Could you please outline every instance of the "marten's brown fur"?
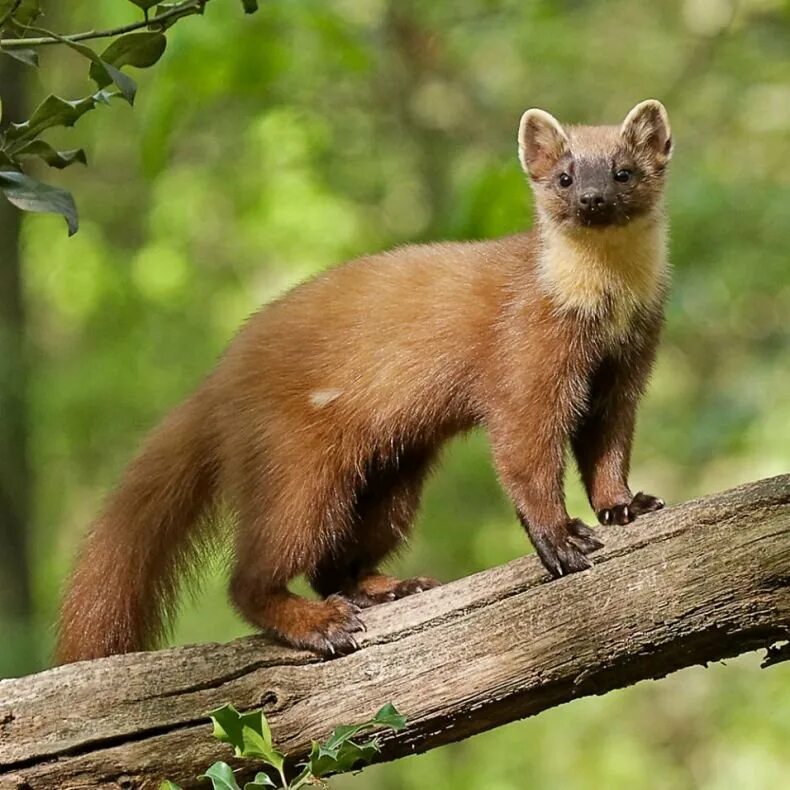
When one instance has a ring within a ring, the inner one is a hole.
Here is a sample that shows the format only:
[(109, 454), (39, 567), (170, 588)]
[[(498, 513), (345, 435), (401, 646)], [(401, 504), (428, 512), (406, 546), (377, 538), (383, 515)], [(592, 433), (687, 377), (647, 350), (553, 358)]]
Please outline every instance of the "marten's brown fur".
[[(664, 106), (653, 100), (637, 104), (620, 127), (564, 127), (542, 110), (526, 111), (519, 130), (519, 156), (536, 192), (537, 218), (534, 231), (492, 241), (412, 246), (352, 261), (296, 288), (256, 314), (239, 333), (208, 380), (151, 434), (92, 529), (63, 602), (57, 657), (61, 663), (152, 647), (174, 607), (177, 583), (191, 567), (192, 553), (210, 533), (210, 508), (220, 497), (231, 506), (238, 522), (230, 595), (239, 611), (251, 623), (292, 645), (330, 654), (355, 649), (360, 607), (418, 592), (436, 583), (426, 577), (401, 582), (378, 571), (381, 563), (407, 536), (419, 504), (421, 487), (445, 439), (479, 424), (488, 430), (497, 471), (543, 563), (555, 577), (589, 567), (588, 554), (602, 545), (590, 529), (566, 513), (563, 491), (565, 445), (572, 444), (592, 506), (602, 523), (626, 523), (639, 514), (663, 506), (660, 499), (630, 492), (627, 479), (636, 408), (656, 353), (667, 281), (663, 184), (672, 144)], [(287, 584), (302, 573), (325, 600), (309, 601), (290, 593)]]

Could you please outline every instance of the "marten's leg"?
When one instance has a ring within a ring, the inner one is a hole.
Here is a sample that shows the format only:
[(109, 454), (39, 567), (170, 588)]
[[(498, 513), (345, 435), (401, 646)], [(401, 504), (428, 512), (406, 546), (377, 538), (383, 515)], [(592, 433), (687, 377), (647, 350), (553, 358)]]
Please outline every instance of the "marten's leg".
[(348, 652), (358, 647), (354, 634), (364, 629), (358, 617), (359, 607), (335, 594), (322, 601), (310, 601), (290, 592), (286, 586), (295, 577), (303, 573), (311, 575), (324, 552), (343, 539), (350, 525), (349, 520), (352, 498), (340, 470), (315, 469), (311, 473), (302, 462), (298, 479), (289, 479), (284, 485), (274, 486), (270, 480), (260, 481), (260, 487), (241, 493), (239, 505), (240, 520), (236, 546), (235, 566), (230, 586), (231, 596), (237, 609), (248, 621), (294, 647), (305, 648), (326, 655)]
[(591, 564), (586, 555), (603, 546), (591, 529), (578, 519), (570, 519), (566, 509), (563, 489), (564, 471), (564, 444), (558, 441), (556, 448), (542, 447), (538, 458), (533, 442), (525, 441), (520, 444), (499, 434), (491, 434), (494, 458), (501, 480), (514, 502), (517, 514), (544, 566), (555, 577), (589, 568)]
[(565, 342), (552, 344), (551, 355), (538, 345), (529, 348), (521, 369), (512, 369), (491, 388), (494, 394), (486, 420), (496, 467), (502, 482), (514, 503), (517, 514), (543, 564), (554, 577), (586, 569), (591, 565), (587, 555), (603, 545), (589, 528), (579, 520), (570, 518), (566, 509), (564, 491), (565, 449), (579, 412), (585, 400), (588, 371), (587, 357), (574, 348), (574, 339), (559, 338)]
[(604, 360), (592, 381), (588, 411), (577, 427), (572, 440), (572, 445), (591, 506), (602, 524), (627, 524), (639, 515), (664, 508), (663, 500), (643, 492), (632, 493), (628, 484), (628, 477), (637, 406), (645, 386), (654, 355), (657, 334), (650, 345), (650, 339), (632, 340), (618, 357)]
[(406, 539), (418, 511), (423, 483), (429, 471), (432, 453), (414, 450), (403, 455), (397, 463), (381, 467), (371, 465), (357, 500), (353, 530), (342, 543), (326, 553), (311, 576), (311, 584), (322, 596), (338, 592), (361, 608), (400, 598), (438, 586), (438, 580), (422, 576), (404, 580), (380, 573), (378, 565)]

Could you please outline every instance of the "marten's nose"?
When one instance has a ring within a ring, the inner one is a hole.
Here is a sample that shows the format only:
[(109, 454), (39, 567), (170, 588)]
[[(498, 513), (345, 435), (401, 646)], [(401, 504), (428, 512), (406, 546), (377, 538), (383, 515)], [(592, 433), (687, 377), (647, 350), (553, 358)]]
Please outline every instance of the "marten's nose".
[(603, 208), (606, 201), (600, 191), (596, 190), (587, 190), (580, 195), (579, 201), (584, 210), (593, 211)]

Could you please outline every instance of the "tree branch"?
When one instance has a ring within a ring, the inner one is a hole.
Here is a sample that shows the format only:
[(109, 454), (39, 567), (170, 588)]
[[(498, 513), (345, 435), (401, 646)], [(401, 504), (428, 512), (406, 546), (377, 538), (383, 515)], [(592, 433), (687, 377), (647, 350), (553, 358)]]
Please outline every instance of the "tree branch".
[[(312, 738), (323, 739), (335, 726), (368, 718), (382, 703), (393, 702), (408, 718), (409, 728), (384, 739), (382, 760), (424, 751), (584, 696), (603, 693), (696, 664), (718, 660), (787, 640), (790, 636), (790, 474), (696, 500), (641, 519), (631, 527), (601, 529), (607, 545), (589, 571), (550, 582), (534, 557), (527, 557), (411, 598), (371, 609), (364, 616), (368, 629), (359, 652), (331, 661), (268, 644), (263, 637), (117, 657), (62, 667), (21, 679), (0, 681), (0, 787), (95, 787), (154, 788), (163, 776), (186, 783), (217, 759), (229, 759), (228, 750), (210, 737), (205, 712), (229, 700), (243, 711), (263, 706), (272, 724), (275, 740), (293, 757), (304, 755)], [(788, 657), (786, 648), (771, 652), (773, 662)]]
[(22, 0), (14, 0), (14, 3), (12, 5), (0, 20), (0, 29), (11, 20), (19, 8), (21, 4)]
[[(71, 42), (75, 42), (112, 37), (143, 29), (160, 29), (167, 22), (171, 22), (188, 15), (202, 13), (205, 6), (210, 0), (186, 0), (157, 15), (138, 22), (100, 31), (91, 30), (80, 33), (66, 35), (62, 37)], [(0, 49), (28, 48), (62, 43), (60, 38), (49, 36), (27, 37), (7, 39), (0, 39)]]

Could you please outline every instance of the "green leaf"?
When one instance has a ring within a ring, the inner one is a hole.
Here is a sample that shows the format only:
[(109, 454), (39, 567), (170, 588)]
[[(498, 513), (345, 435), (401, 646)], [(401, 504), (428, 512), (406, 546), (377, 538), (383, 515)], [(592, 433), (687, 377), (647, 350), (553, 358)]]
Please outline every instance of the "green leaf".
[(117, 86), (124, 99), (131, 105), (133, 105), (137, 90), (137, 86), (134, 79), (125, 74), (110, 64), (100, 61), (101, 67), (96, 68), (103, 68), (110, 80), (109, 82), (97, 82), (99, 87), (103, 88), (111, 82)]
[(366, 722), (358, 725), (345, 725), (337, 727), (332, 733), (325, 743), (325, 747), (329, 749), (333, 749), (341, 745), (345, 742), (349, 740), (355, 735), (371, 727), (371, 722)]
[(177, 14), (163, 20), (156, 20), (156, 18), (167, 12), (179, 7), (181, 4), (177, 2), (163, 3), (160, 2), (157, 6), (154, 14), (150, 18), (152, 28), (160, 32), (170, 27), (180, 20), (188, 16), (204, 14), (204, 5), (195, 5), (184, 8)]
[(159, 784), (159, 790), (182, 790), (181, 786), (169, 780), (165, 780)]
[(73, 235), (78, 230), (78, 218), (76, 206), (72, 195), (67, 191), (40, 182), (21, 172), (4, 170), (0, 172), (0, 188), (11, 203), (24, 211), (43, 213), (57, 213), (65, 217), (69, 230), (69, 235)]
[(34, 67), (38, 67), (39, 65), (38, 53), (34, 49), (18, 48), (12, 48), (10, 49), (0, 48), (0, 51), (9, 56), (21, 62)]
[(246, 783), (244, 786), (244, 790), (265, 790), (265, 788), (275, 787), (276, 789), (277, 786), (268, 775), (262, 772), (260, 772), (255, 775), (254, 781)]
[(316, 741), (313, 741), (312, 746), (307, 765), (312, 776), (319, 778), (327, 773), (331, 772), (336, 760), (337, 753), (336, 750), (327, 749)]
[(381, 726), (397, 730), (405, 727), (405, 719), (392, 704), (387, 704), (380, 709), (372, 720), (356, 725), (344, 725), (336, 728), (323, 745), (314, 741), (307, 765), (314, 776), (320, 777), (330, 773), (338, 773), (350, 770), (355, 766), (369, 763), (380, 751), (378, 741), (375, 737), (361, 744), (351, 740), (356, 736), (365, 731)]
[(16, 151), (16, 156), (20, 157), (25, 156), (29, 156), (38, 157), (50, 166), (60, 169), (67, 167), (76, 162), (87, 164), (86, 156), (83, 149), (74, 149), (59, 151), (41, 139), (32, 141)]
[(360, 744), (347, 740), (333, 746), (323, 746), (314, 741), (311, 751), (308, 764), (312, 775), (319, 778), (330, 773), (340, 773), (351, 770), (353, 767), (369, 763), (380, 751), (377, 742), (373, 740)]
[(388, 727), (396, 731), (406, 728), (406, 718), (389, 702), (377, 712), (373, 720), (376, 724)]
[(132, 3), (144, 11), (148, 11), (152, 7), (157, 4), (161, 0), (130, 0)]
[(250, 14), (255, 13), (259, 8), (257, 0), (242, 0), (242, 3), (245, 13)]
[(232, 745), (236, 750), (238, 757), (243, 745), (243, 735), (240, 715), (233, 705), (227, 704), (210, 712), (209, 715), (212, 720), (214, 727), (213, 736), (222, 742)]
[(284, 763), (284, 756), (273, 747), (271, 733), (268, 723), (262, 711), (241, 714), (231, 705), (225, 705), (209, 713), (214, 725), (214, 736), (219, 740), (233, 746), (238, 757), (249, 757), (262, 759), (280, 771)]
[(203, 774), (199, 778), (208, 778), (212, 783), (213, 790), (240, 790), (235, 778), (233, 771), (227, 763), (219, 761), (215, 763)]
[(336, 772), (340, 773), (349, 771), (353, 768), (369, 764), (380, 752), (379, 746), (376, 741), (372, 740), (362, 744), (357, 744), (352, 741), (346, 743), (341, 746), (336, 759)]
[[(113, 41), (101, 54), (101, 60), (117, 68), (129, 65), (139, 68), (146, 68), (155, 64), (161, 57), (166, 49), (167, 41), (166, 36), (158, 32), (144, 32), (140, 33), (130, 33), (122, 36)], [(91, 70), (92, 78), (97, 79), (94, 75), (92, 65)]]
[(11, 141), (33, 140), (43, 131), (54, 126), (62, 126), (71, 127), (85, 113), (94, 108), (98, 100), (96, 95), (73, 101), (69, 101), (54, 95), (50, 95), (34, 110), (33, 114), (29, 120), (20, 124), (11, 124), (6, 131), (6, 140)]
[(57, 40), (74, 51), (80, 54), (91, 62), (90, 75), (101, 89), (111, 84), (115, 84), (121, 95), (129, 104), (133, 105), (137, 89), (135, 81), (130, 77), (120, 71), (111, 64), (107, 63), (89, 46), (73, 41), (68, 38), (47, 29), (35, 27), (27, 28), (41, 35), (49, 36)]

